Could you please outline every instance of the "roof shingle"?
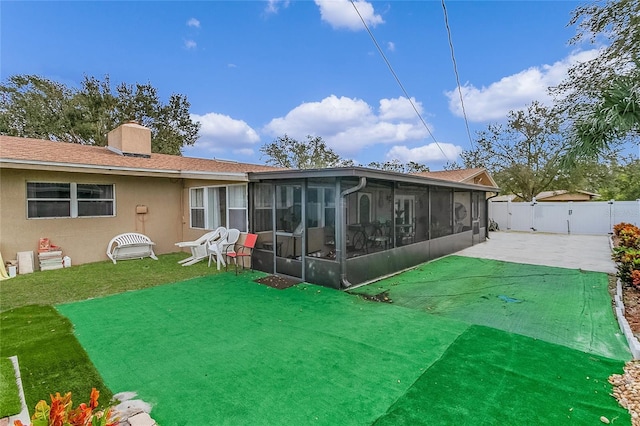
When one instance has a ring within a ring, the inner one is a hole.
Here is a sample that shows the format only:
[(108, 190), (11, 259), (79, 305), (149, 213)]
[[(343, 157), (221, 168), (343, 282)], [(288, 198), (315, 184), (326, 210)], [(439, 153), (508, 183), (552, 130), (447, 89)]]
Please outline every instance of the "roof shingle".
[(241, 173), (278, 170), (278, 168), (270, 166), (219, 160), (205, 159), (172, 155), (152, 153), (150, 158), (123, 156), (111, 151), (106, 147), (101, 147), (37, 139), (5, 136), (0, 136), (0, 162), (5, 161), (31, 163), (46, 163), (58, 165), (88, 167), (94, 166), (98, 168), (107, 167), (114, 167), (132, 169), (138, 169), (142, 171), (164, 171), (222, 173)]

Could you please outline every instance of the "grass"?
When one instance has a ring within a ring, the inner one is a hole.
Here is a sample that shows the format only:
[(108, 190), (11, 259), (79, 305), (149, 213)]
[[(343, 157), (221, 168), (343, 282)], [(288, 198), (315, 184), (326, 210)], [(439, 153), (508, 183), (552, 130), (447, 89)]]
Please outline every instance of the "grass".
[[(160, 256), (158, 262), (150, 259), (120, 261), (115, 265), (109, 261), (74, 266), (70, 268), (19, 275), (14, 278), (0, 282), (0, 356), (7, 357), (17, 355), (20, 363), (23, 386), (28, 407), (31, 411), (40, 399), (49, 400), (49, 395), (56, 392), (65, 393), (71, 391), (75, 400), (82, 401), (87, 400), (93, 386), (101, 392), (100, 403), (108, 403), (112, 394), (73, 333), (72, 324), (55, 310), (52, 305), (94, 298), (171, 283), (218, 273), (214, 267), (208, 269), (206, 261), (187, 267), (182, 267), (176, 262), (186, 257), (186, 253), (174, 253)], [(94, 323), (94, 332), (97, 337), (100, 333), (100, 323)], [(8, 386), (9, 382), (2, 376), (0, 386)]]
[(43, 399), (49, 402), (49, 395), (56, 392), (64, 393), (71, 392), (76, 400), (87, 400), (93, 386), (101, 392), (100, 402), (106, 403), (111, 399), (112, 393), (105, 384), (86, 353), (74, 335), (72, 324), (51, 306), (28, 306), (1, 313), (0, 332), (2, 336), (2, 344), (0, 348), (0, 356), (5, 357), (17, 355), (20, 364), (21, 376), (27, 405), (31, 413), (38, 401)]
[(21, 410), (21, 404), (19, 396), (19, 390), (15, 378), (15, 372), (11, 360), (7, 357), (0, 357), (0, 418), (3, 418), (12, 415), (18, 414)]
[[(367, 302), (342, 292), (303, 284), (281, 292), (252, 282), (259, 274), (221, 274), (203, 262), (186, 268), (175, 263), (187, 255), (179, 253), (152, 259), (97, 263), (15, 277), (0, 283), (0, 357), (18, 355), (29, 409), (53, 392), (73, 392), (74, 400), (86, 401), (92, 386), (102, 391), (100, 401), (106, 404), (114, 392), (134, 390), (154, 406), (154, 418), (164, 424), (180, 424), (186, 411), (195, 424), (372, 424), (416, 424), (415, 413), (428, 424), (493, 424), (500, 419), (505, 424), (552, 424), (596, 423), (601, 414), (630, 425), (629, 415), (609, 395), (608, 374), (622, 372), (623, 361), (601, 359), (595, 355), (497, 330), (484, 331), (459, 318), (447, 318), (404, 307)], [(536, 379), (550, 360), (556, 360), (552, 377)], [(558, 386), (550, 380), (562, 379)]]
[[(280, 291), (251, 282), (256, 275), (228, 273), (102, 298), (57, 306), (58, 310), (74, 323), (76, 335), (113, 391), (135, 391), (154, 406), (152, 415), (159, 424), (183, 424), (186, 412), (190, 423), (225, 425), (370, 425), (377, 421), (384, 425), (573, 424), (597, 424), (603, 415), (619, 424), (630, 424), (629, 414), (612, 398), (608, 375), (622, 372), (623, 360), (613, 360), (540, 340), (390, 304), (369, 302), (345, 292), (303, 284)], [(102, 324), (100, 339), (93, 337), (96, 322)]]
[(187, 253), (174, 253), (160, 256), (158, 262), (148, 258), (122, 261), (114, 265), (111, 261), (98, 262), (76, 266), (70, 268), (20, 275), (0, 283), (0, 312), (28, 305), (53, 305), (147, 288), (163, 284), (177, 282), (192, 278), (218, 273), (214, 267), (208, 268), (205, 260), (191, 266), (181, 267), (176, 262), (186, 257)]

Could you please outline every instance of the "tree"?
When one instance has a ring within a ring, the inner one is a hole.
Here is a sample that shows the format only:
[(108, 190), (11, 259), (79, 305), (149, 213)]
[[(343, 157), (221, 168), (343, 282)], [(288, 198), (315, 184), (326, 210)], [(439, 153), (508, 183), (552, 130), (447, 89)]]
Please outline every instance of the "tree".
[(34, 75), (16, 75), (9, 78), (6, 84), (0, 85), (0, 134), (12, 136), (16, 136), (67, 140), (71, 136), (66, 134), (69, 125), (67, 121), (72, 109), (69, 100), (73, 95), (72, 91), (63, 85)]
[(571, 147), (568, 153), (570, 159), (582, 156), (594, 157), (610, 148), (615, 141), (629, 137), (638, 144), (637, 136), (640, 131), (640, 30), (640, 3), (636, 0), (620, 0), (587, 4), (577, 8), (573, 13), (570, 25), (577, 25), (577, 34), (569, 43), (576, 44), (586, 42), (605, 45), (594, 59), (577, 64), (570, 69), (568, 78), (552, 90), (559, 100), (559, 108), (572, 124)]
[[(478, 138), (473, 149), (464, 152), (460, 155), (466, 167), (483, 167), (489, 170), (498, 184), (505, 193), (512, 193), (523, 199), (529, 201), (540, 192), (552, 189), (571, 189), (575, 184), (575, 175), (585, 168), (563, 169), (561, 159), (565, 151), (565, 142), (561, 132), (559, 118), (548, 108), (534, 101), (526, 110), (509, 112), (506, 125), (490, 124), (486, 130), (478, 132)], [(456, 168), (455, 164), (449, 168)]]
[(372, 162), (367, 165), (367, 167), (376, 169), (396, 172), (401, 173), (405, 173), (412, 174), (410, 173), (428, 172), (429, 170), (428, 166), (416, 162), (410, 161), (407, 163), (401, 163), (398, 159), (394, 159), (382, 163), (376, 162)]
[(160, 101), (157, 91), (151, 84), (141, 84), (129, 85), (121, 82), (113, 92), (108, 75), (104, 81), (85, 76), (79, 89), (71, 89), (59, 83), (34, 75), (17, 75), (8, 78), (0, 87), (0, 134), (57, 140), (68, 142), (104, 146), (107, 142), (106, 133), (127, 121), (134, 120), (151, 129), (152, 152), (180, 155), (182, 146), (193, 145), (197, 139), (200, 124), (190, 119), (189, 110), (190, 105), (185, 95), (172, 94), (166, 104)]
[(267, 164), (281, 167), (299, 169), (310, 169), (336, 167), (343, 165), (343, 159), (330, 148), (326, 144), (319, 136), (313, 137), (308, 134), (306, 142), (301, 142), (286, 135), (276, 138), (273, 142), (264, 145), (260, 148), (260, 152), (267, 157)]
[[(311, 169), (335, 167), (351, 167), (356, 165), (353, 160), (342, 158), (330, 148), (326, 144), (319, 136), (313, 137), (308, 134), (306, 142), (301, 142), (286, 135), (276, 138), (273, 142), (263, 145), (259, 150), (267, 158), (266, 162), (271, 165), (288, 168), (299, 169)], [(427, 166), (411, 161), (405, 164), (396, 159), (382, 163), (378, 162), (371, 162), (366, 167), (382, 170), (404, 173), (415, 173), (429, 170)]]
[(579, 116), (575, 119), (571, 141), (572, 145), (568, 154), (570, 160), (579, 157), (587, 157), (596, 158), (603, 153), (611, 149), (616, 142), (626, 138), (632, 141), (636, 137), (635, 143), (640, 143), (637, 137), (640, 132), (640, 80), (633, 77), (618, 77), (599, 95), (599, 99)]
[(601, 182), (597, 192), (602, 195), (602, 199), (629, 200), (633, 200), (640, 199), (640, 160), (629, 157), (618, 159), (613, 157), (607, 167), (607, 174)]

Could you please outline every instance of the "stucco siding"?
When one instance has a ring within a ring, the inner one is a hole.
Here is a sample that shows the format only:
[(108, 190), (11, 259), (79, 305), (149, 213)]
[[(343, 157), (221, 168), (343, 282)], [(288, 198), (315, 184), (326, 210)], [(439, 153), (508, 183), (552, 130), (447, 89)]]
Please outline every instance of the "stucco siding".
[[(1, 168), (0, 173), (0, 207), (2, 211), (0, 226), (0, 251), (5, 259), (15, 259), (17, 251), (37, 251), (38, 240), (42, 237), (50, 238), (53, 244), (61, 246), (65, 255), (71, 256), (73, 264), (78, 264), (106, 260), (106, 245), (115, 235), (126, 232), (138, 232), (146, 234), (156, 243), (155, 252), (159, 254), (177, 251), (174, 242), (182, 241), (181, 212), (182, 200), (182, 179), (119, 176), (97, 174), (69, 173)], [(66, 182), (104, 184), (115, 184), (115, 217), (48, 218), (36, 219), (27, 219), (26, 182)], [(135, 213), (138, 205), (147, 206), (147, 214)]]

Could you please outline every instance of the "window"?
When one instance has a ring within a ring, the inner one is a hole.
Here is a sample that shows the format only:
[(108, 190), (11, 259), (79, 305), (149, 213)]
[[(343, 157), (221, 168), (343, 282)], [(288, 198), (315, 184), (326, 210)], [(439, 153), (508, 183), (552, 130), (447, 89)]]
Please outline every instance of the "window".
[(306, 212), (307, 216), (307, 227), (316, 227), (335, 226), (335, 189), (326, 187), (309, 187), (307, 190), (307, 208)]
[(371, 222), (371, 193), (358, 193), (358, 223), (362, 224), (366, 224)]
[(66, 218), (89, 217), (114, 216), (115, 193), (113, 184), (46, 183), (34, 182), (27, 182), (27, 218)]
[(269, 184), (256, 184), (254, 194), (253, 223), (253, 229), (255, 232), (270, 231), (273, 229), (273, 185)]
[(191, 188), (190, 193), (190, 207), (191, 227), (203, 229), (214, 229), (220, 226), (238, 229), (244, 233), (247, 229), (247, 189), (246, 185), (234, 185), (230, 186), (195, 188)]
[(412, 195), (397, 195), (395, 198), (395, 221), (396, 225), (411, 225), (414, 223), (415, 215), (414, 209), (415, 205), (415, 197)]

